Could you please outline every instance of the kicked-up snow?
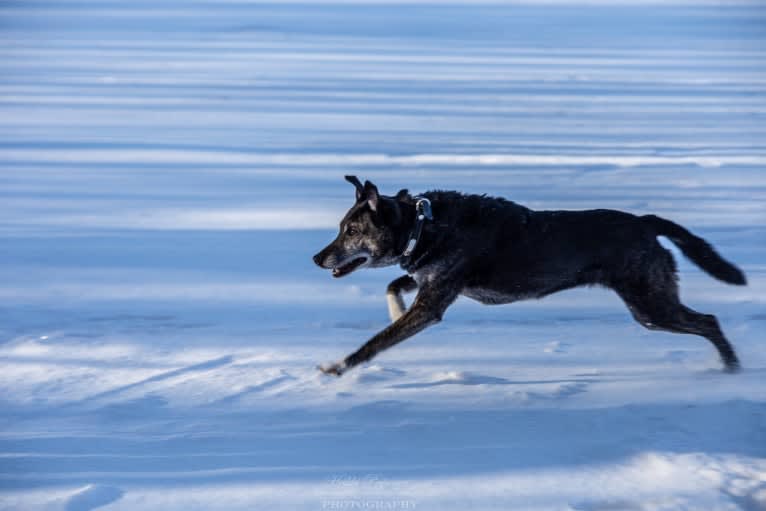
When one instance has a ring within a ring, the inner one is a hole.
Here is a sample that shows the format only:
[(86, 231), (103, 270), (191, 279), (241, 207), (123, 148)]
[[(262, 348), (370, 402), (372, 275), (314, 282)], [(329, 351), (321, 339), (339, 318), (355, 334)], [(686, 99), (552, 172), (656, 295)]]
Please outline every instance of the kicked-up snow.
[[(404, 510), (765, 510), (766, 501), (766, 11), (760, 2), (421, 2), (137, 2), (45, 0), (0, 4), (0, 437), (0, 509), (5, 510)], [(440, 188), (501, 195), (536, 209), (610, 208), (669, 217), (704, 237), (748, 274), (748, 287), (730, 287), (709, 277), (678, 254), (682, 298), (688, 306), (717, 316), (744, 364), (741, 374), (724, 374), (710, 342), (698, 337), (649, 331), (636, 324), (616, 295), (601, 289), (579, 289), (536, 301), (487, 308), (462, 298), (448, 310), (444, 321), (337, 379), (320, 374), (315, 366), (347, 355), (387, 324), (385, 287), (401, 270), (362, 270), (337, 281), (310, 260), (331, 238), (354, 193), (343, 174), (373, 180), (385, 194)]]

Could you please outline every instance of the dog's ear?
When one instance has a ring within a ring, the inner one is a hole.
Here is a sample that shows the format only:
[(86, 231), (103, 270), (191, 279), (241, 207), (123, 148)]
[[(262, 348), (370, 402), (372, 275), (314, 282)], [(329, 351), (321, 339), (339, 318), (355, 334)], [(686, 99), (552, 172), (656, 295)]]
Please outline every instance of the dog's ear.
[(364, 195), (365, 188), (356, 176), (350, 175), (346, 175), (345, 180), (354, 185), (356, 189), (356, 198), (357, 202), (361, 200)]
[(409, 193), (407, 189), (402, 189), (396, 194), (395, 199), (398, 201), (403, 201), (409, 197)]
[(377, 188), (374, 184), (369, 181), (365, 181), (363, 192), (363, 197), (367, 202), (370, 208), (373, 212), (377, 212), (380, 198), (379, 193)]

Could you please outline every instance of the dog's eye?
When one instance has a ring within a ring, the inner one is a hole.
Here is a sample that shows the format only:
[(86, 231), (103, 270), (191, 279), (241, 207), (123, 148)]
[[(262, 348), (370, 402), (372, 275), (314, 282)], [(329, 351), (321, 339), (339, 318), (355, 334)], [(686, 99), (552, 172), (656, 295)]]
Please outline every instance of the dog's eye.
[(359, 232), (356, 228), (352, 227), (348, 227), (346, 230), (346, 234), (350, 236), (356, 236)]

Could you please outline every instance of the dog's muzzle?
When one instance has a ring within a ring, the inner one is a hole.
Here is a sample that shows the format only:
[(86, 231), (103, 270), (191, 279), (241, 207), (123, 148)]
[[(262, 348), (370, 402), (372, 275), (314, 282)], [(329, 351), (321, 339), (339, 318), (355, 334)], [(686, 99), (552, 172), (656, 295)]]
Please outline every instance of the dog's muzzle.
[(355, 256), (348, 258), (332, 268), (332, 276), (336, 278), (342, 277), (351, 273), (357, 269), (365, 265), (370, 261), (370, 257), (366, 255), (361, 255), (359, 256)]
[[(349, 274), (361, 267), (366, 265), (371, 259), (370, 255), (366, 253), (355, 254), (336, 263), (336, 256), (328, 257), (323, 251), (313, 256), (313, 261), (320, 267), (332, 270), (333, 277), (338, 278)], [(330, 263), (327, 259), (331, 259)]]

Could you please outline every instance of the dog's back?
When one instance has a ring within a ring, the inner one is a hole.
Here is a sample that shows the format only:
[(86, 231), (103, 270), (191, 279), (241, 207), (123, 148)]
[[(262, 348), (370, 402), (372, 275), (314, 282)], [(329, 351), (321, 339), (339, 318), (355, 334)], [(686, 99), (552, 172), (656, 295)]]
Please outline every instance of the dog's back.
[(470, 267), (468, 287), (495, 291), (506, 295), (503, 301), (495, 294), (490, 303), (505, 303), (526, 297), (541, 297), (556, 291), (585, 284), (607, 284), (622, 269), (629, 270), (647, 250), (665, 250), (656, 242), (656, 234), (638, 217), (628, 213), (605, 209), (581, 211), (535, 211), (505, 199), (478, 195), (465, 195), (452, 192), (429, 192), (423, 195), (431, 200), (437, 221), (433, 230), (444, 229), (447, 233), (441, 243), (434, 244), (433, 257), (440, 257), (451, 251), (459, 250)]

